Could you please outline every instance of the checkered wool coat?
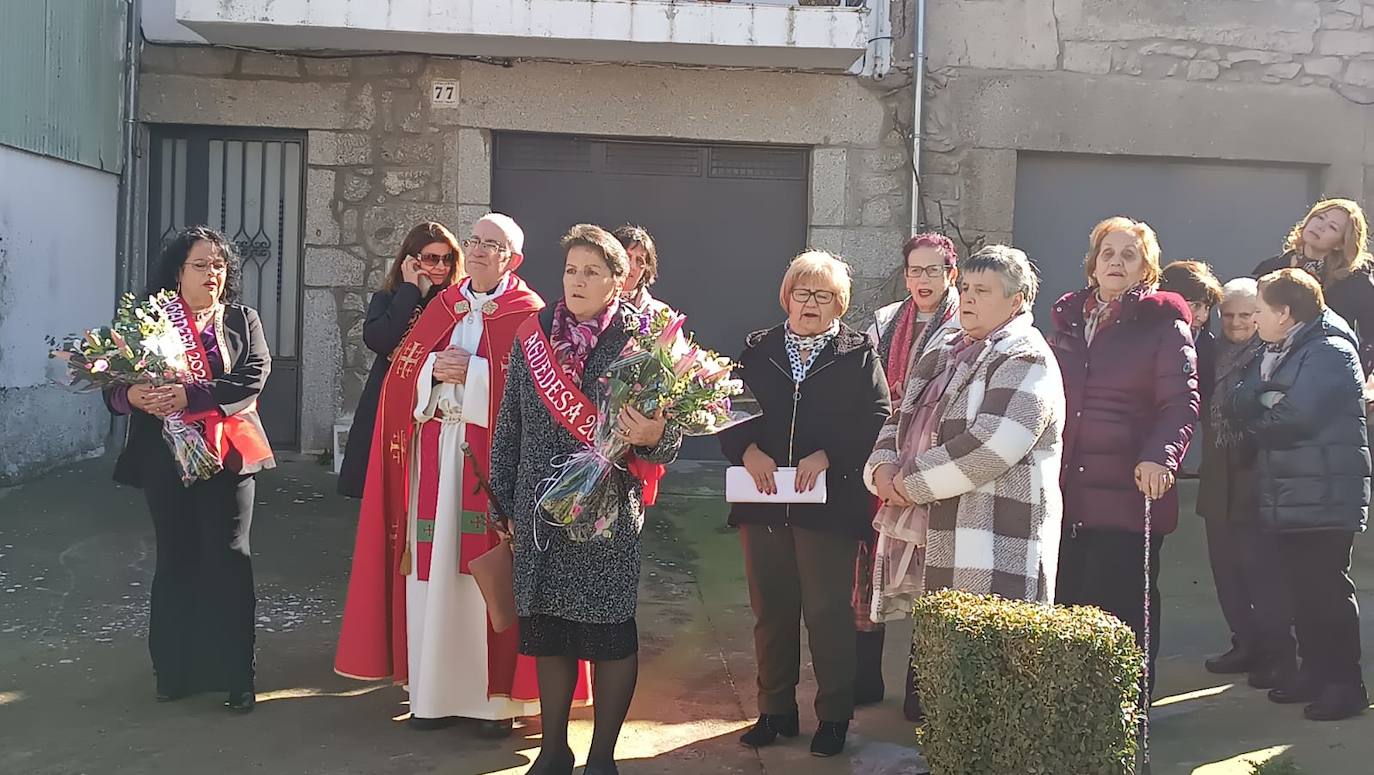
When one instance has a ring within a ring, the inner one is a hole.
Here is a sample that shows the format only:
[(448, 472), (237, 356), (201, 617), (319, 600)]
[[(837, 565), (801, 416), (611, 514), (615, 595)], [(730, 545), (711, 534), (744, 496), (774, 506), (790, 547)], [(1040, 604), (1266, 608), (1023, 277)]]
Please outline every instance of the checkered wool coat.
[[(1026, 311), (992, 334), (980, 353), (958, 367), (939, 405), (935, 442), (900, 473), (908, 497), (930, 509), (924, 587), (928, 591), (947, 588), (1033, 601), (1053, 602), (1063, 504), (1058, 480), (1065, 409), (1062, 380), (1054, 354)], [(880, 464), (896, 463), (924, 387), (944, 371), (952, 345), (964, 334), (955, 330), (925, 352), (912, 371), (901, 407), (883, 427), (863, 475), (870, 489), (875, 490), (873, 475)]]

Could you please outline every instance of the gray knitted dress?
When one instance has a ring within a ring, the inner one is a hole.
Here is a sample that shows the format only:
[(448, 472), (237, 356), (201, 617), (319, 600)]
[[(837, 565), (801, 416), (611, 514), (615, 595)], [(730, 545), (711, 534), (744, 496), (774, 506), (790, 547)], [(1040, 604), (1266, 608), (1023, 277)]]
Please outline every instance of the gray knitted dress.
[[(554, 617), (570, 622), (595, 625), (627, 623), (635, 617), (640, 569), (640, 529), (644, 520), (640, 482), (622, 469), (612, 469), (605, 507), (619, 510), (612, 537), (573, 542), (561, 528), (544, 523), (548, 515), (536, 515), (536, 498), (542, 481), (553, 473), (553, 461), (579, 450), (582, 445), (549, 414), (535, 389), (527, 363), (517, 343), (513, 352), (491, 450), (491, 482), (500, 502), (513, 512), (515, 548), (514, 575), (517, 611), (519, 617)], [(630, 338), (636, 318), (623, 306), (585, 361), (583, 392), (595, 403), (604, 395), (605, 387), (599, 380)], [(637, 455), (646, 461), (666, 464), (675, 459), (682, 438), (671, 427), (656, 449), (635, 448)], [(554, 307), (550, 304), (538, 318), (545, 335), (549, 335)], [(538, 529), (539, 548), (535, 544), (535, 520), (541, 520)]]

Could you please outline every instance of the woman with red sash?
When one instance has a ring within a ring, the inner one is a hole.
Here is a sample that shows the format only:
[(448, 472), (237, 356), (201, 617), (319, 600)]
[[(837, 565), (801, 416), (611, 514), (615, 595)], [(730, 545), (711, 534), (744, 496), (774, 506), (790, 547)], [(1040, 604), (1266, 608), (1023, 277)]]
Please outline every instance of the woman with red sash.
[[(638, 640), (635, 618), (640, 567), (639, 533), (643, 523), (644, 482), (632, 472), (645, 470), (639, 463), (666, 464), (675, 458), (681, 438), (661, 417), (649, 418), (628, 409), (614, 420), (637, 460), (613, 467), (592, 505), (571, 525), (556, 525), (536, 504), (541, 486), (571, 454), (585, 448), (585, 438), (598, 419), (596, 407), (607, 387), (600, 381), (638, 326), (638, 316), (619, 299), (630, 263), (621, 244), (600, 226), (575, 225), (561, 241), (565, 253), (564, 298), (519, 329), (493, 439), (491, 456), (493, 492), (513, 516), (516, 607), (520, 620), (520, 653), (536, 658), (543, 720), (541, 750), (530, 775), (570, 775), (575, 761), (567, 740), (567, 727), (581, 660), (594, 662), (595, 727), (585, 775), (615, 774), (614, 749), (636, 685)], [(584, 530), (589, 523), (605, 527), (603, 531)]]
[[(237, 303), (241, 265), (231, 245), (221, 233), (199, 225), (182, 232), (164, 249), (149, 291), (177, 290), (180, 294), (168, 313), (187, 347), (189, 366), (201, 379), (190, 384), (160, 387), (145, 385), (112, 387), (104, 395), (112, 413), (129, 415), (129, 434), (114, 471), (114, 481), (143, 489), (153, 520), (156, 538), (156, 568), (152, 586), (149, 646), (156, 678), (158, 701), (172, 701), (203, 691), (227, 691), (226, 708), (244, 713), (254, 708), (254, 653), (255, 599), (249, 541), (257, 471), (276, 466), (255, 405), (268, 377), (272, 361), (257, 311)], [(178, 467), (162, 435), (163, 418), (176, 414), (200, 430), (224, 468), (214, 476), (183, 487)]]

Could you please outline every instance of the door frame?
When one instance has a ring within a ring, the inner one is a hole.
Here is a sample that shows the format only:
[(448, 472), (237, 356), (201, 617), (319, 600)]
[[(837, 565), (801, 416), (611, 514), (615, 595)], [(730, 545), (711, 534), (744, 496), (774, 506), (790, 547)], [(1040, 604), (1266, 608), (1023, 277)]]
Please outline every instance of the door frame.
[[(210, 140), (299, 143), (301, 152), (298, 186), (300, 227), (297, 237), (298, 264), (295, 297), (297, 320), (294, 341), (295, 380), (291, 387), (296, 398), (293, 441), (283, 446), (298, 451), (304, 436), (303, 354), (305, 319), (305, 235), (308, 158), (308, 135), (304, 130), (208, 125), (146, 123), (147, 155), (144, 167), (147, 183), (142, 211), (146, 215), (143, 226), (145, 259), (140, 268), (144, 286), (151, 275), (151, 265), (161, 253), (163, 224), (159, 223), (161, 191), (160, 160), (160, 142), (165, 139), (188, 139), (186, 191), (208, 190), (208, 176), (201, 170), (208, 171), (208, 150)], [(186, 224), (209, 224), (208, 195), (204, 203), (184, 202)]]

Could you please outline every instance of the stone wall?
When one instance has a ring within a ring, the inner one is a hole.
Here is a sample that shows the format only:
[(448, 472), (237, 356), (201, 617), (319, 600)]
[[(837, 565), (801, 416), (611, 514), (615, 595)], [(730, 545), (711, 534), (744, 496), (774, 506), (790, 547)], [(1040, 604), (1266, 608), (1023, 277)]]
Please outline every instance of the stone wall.
[(994, 240), (1010, 239), (1017, 150), (1322, 164), (1326, 192), (1374, 200), (1374, 0), (947, 0), (930, 0), (922, 196), (928, 219), (938, 223), (940, 214), (967, 234)]
[[(410, 55), (321, 58), (281, 56), (210, 47), (149, 47), (144, 50), (141, 103), (143, 122), (290, 128), (307, 131), (302, 447), (326, 448), (332, 423), (356, 401), (372, 357), (360, 340), (367, 295), (378, 286), (405, 231), (418, 220), (434, 219), (461, 233), (490, 206), (492, 130), (814, 146), (809, 241), (843, 255), (855, 266), (859, 311), (878, 302), (907, 228), (910, 157), (904, 133), (911, 112), (902, 72), (877, 85), (847, 75), (530, 62), (505, 65)], [(460, 103), (453, 107), (436, 107), (428, 100), (429, 84), (439, 78), (460, 82)]]

